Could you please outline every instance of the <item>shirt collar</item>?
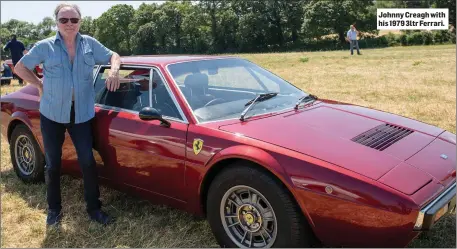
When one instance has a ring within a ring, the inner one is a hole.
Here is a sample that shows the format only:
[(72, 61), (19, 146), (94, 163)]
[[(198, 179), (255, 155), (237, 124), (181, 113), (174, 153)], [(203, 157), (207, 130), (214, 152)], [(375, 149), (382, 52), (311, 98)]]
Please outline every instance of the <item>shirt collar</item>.
[[(62, 41), (62, 38), (59, 31), (58, 32), (57, 30), (56, 35), (54, 39), (54, 43), (58, 41)], [(76, 40), (82, 41), (81, 40), (83, 39), (82, 35), (78, 32), (76, 36)]]

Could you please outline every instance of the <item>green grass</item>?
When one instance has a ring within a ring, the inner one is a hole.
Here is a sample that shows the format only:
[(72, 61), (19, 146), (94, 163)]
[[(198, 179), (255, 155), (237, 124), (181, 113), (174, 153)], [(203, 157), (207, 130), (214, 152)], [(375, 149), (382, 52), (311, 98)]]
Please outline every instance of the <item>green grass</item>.
[[(239, 56), (249, 59), (263, 66), (304, 90), (320, 97), (358, 104), (398, 114), (438, 126), (454, 133), (456, 132), (456, 45), (400, 47), (382, 49), (362, 50), (363, 56), (351, 56), (349, 51), (297, 53), (245, 54)], [(2, 137), (1, 150), (1, 247), (218, 247), (206, 221), (189, 215), (183, 212), (165, 207), (152, 205), (146, 201), (128, 196), (122, 193), (102, 187), (102, 201), (107, 204), (106, 210), (119, 218), (115, 225), (104, 228), (87, 220), (84, 210), (83, 186), (81, 180), (64, 176), (62, 182), (62, 194), (65, 215), (61, 231), (45, 230), (46, 205), (44, 185), (26, 185), (19, 181), (13, 171), (7, 142)], [(432, 231), (421, 235), (408, 246), (410, 247), (456, 247), (455, 213), (443, 218)], [(1, 86), (1, 93), (11, 92), (20, 88), (15, 81), (12, 86)]]

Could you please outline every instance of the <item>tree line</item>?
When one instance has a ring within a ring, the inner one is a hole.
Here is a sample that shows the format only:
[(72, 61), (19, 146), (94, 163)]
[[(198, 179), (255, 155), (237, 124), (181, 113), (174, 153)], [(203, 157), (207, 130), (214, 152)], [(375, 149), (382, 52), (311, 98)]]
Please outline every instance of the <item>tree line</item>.
[[(377, 35), (376, 8), (428, 8), (432, 7), (449, 8), (450, 24), (455, 28), (456, 0), (393, 0), (389, 1), (369, 0), (338, 0), (333, 1), (311, 0), (204, 0), (196, 2), (169, 0), (162, 4), (152, 3), (144, 3), (135, 10), (131, 5), (119, 4), (114, 6), (95, 19), (83, 16), (80, 32), (93, 36), (109, 48), (123, 55), (158, 54), (192, 54), (285, 51), (328, 48), (330, 43), (334, 47), (346, 46), (345, 36), (351, 24), (355, 24), (358, 30), (368, 34)], [(38, 25), (18, 20), (10, 20), (2, 25), (0, 36), (2, 47), (11, 34), (14, 33), (28, 46), (39, 40), (55, 35), (55, 20), (51, 17), (46, 17)], [(324, 36), (334, 34), (331, 42)]]

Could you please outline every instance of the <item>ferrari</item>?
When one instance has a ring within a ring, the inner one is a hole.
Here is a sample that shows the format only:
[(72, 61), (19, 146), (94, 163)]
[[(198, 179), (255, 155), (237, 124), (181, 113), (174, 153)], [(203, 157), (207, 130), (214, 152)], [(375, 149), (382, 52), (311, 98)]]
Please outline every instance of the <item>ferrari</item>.
[[(93, 149), (101, 182), (115, 189), (138, 195), (155, 203), (167, 205), (206, 218), (220, 247), (305, 247), (317, 245), (360, 247), (405, 247), (423, 231), (430, 230), (445, 215), (455, 210), (456, 180), (456, 135), (441, 128), (413, 119), (371, 108), (321, 98), (305, 91), (249, 60), (228, 56), (174, 56), (123, 56), (120, 72), (121, 88), (109, 92), (104, 84), (110, 69), (109, 65), (86, 65), (94, 68), (93, 81), (86, 86), (95, 101), (95, 116), (92, 121), (95, 137)], [(17, 176), (26, 183), (43, 183), (45, 162), (39, 119), (39, 99), (37, 89), (29, 85), (1, 97), (1, 132), (9, 143), (12, 163)], [(68, 134), (62, 149), (62, 173), (81, 178), (77, 156)], [(46, 61), (42, 67), (46, 87), (47, 68)]]

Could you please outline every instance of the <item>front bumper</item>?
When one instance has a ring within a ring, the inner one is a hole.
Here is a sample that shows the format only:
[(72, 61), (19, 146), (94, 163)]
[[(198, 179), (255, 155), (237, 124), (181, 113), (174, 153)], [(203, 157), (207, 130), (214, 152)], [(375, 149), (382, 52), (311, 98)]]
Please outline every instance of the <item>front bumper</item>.
[(446, 214), (455, 210), (456, 206), (456, 182), (455, 182), (435, 199), (423, 208), (420, 211), (415, 224), (414, 229), (416, 231), (425, 231), (430, 230), (435, 223), (442, 217)]

